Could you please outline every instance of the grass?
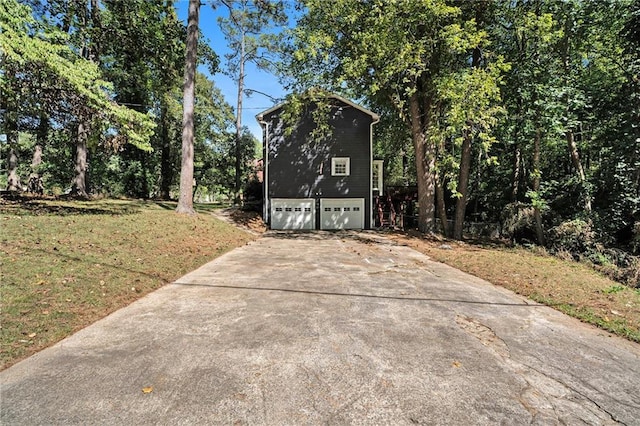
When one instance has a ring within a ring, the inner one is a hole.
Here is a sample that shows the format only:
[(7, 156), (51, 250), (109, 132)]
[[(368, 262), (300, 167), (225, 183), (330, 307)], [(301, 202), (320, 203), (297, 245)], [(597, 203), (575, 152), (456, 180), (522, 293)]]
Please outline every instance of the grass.
[(231, 249), (247, 243), (253, 236), (214, 218), (209, 212), (211, 205), (196, 206), (200, 213), (196, 218), (174, 214), (175, 203), (159, 203), (125, 200), (69, 201), (24, 199), (13, 202), (0, 200), (0, 289), (1, 293), (0, 332), (0, 370), (46, 347), (190, 271)]
[(422, 238), (416, 235), (395, 235), (394, 238), (423, 253), (436, 260), (508, 289), (610, 332), (636, 342), (640, 342), (640, 290), (620, 285), (589, 267), (578, 263), (559, 259), (535, 250), (494, 244), (456, 242)]

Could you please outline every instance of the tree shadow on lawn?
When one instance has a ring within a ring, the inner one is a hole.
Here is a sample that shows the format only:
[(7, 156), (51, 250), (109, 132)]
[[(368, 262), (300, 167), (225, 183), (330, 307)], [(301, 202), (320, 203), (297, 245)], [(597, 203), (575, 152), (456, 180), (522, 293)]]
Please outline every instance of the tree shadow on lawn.
[(125, 215), (138, 213), (148, 203), (141, 200), (112, 200), (108, 199), (92, 200), (88, 200), (38, 197), (24, 196), (15, 196), (10, 199), (0, 198), (0, 213), (22, 216), (53, 215), (67, 216), (68, 215)]
[[(216, 210), (227, 206), (227, 204), (215, 203), (194, 203), (193, 206), (194, 210), (198, 213), (210, 213)], [(177, 207), (177, 201), (167, 200), (154, 200), (153, 203), (159, 207), (166, 210), (175, 210)]]
[(58, 251), (58, 249), (54, 248), (50, 250), (17, 243), (7, 243), (14, 248), (18, 248), (27, 251), (34, 251), (42, 253), (44, 255), (55, 256), (78, 265), (86, 265), (89, 269), (98, 263), (105, 268), (124, 272), (128, 274), (132, 274), (146, 277), (155, 280), (160, 281), (164, 284), (169, 283), (171, 280), (166, 277), (159, 274), (150, 273), (143, 270), (135, 269), (122, 265), (114, 264), (104, 260), (105, 259), (98, 259), (89, 255), (85, 256), (79, 256)]
[[(510, 249), (519, 247), (520, 246), (507, 238), (475, 237), (466, 236), (461, 240), (457, 240), (446, 237), (440, 234), (424, 234), (416, 230), (406, 230), (404, 231), (391, 231), (392, 235), (402, 236), (409, 239), (422, 241), (442, 245), (461, 244), (466, 245), (470, 251), (481, 249)], [(525, 247), (530, 247), (527, 245), (521, 245)]]
[(167, 201), (153, 201), (154, 204), (161, 208), (165, 210), (175, 210), (177, 206), (177, 202)]

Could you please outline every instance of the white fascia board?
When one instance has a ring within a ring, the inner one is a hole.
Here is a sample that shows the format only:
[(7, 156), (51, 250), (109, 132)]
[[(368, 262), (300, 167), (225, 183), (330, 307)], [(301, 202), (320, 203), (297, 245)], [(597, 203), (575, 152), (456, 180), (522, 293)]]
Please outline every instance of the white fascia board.
[[(372, 118), (374, 124), (379, 122), (380, 118), (377, 114), (339, 95), (331, 93), (326, 96), (338, 100), (368, 115)], [(265, 116), (283, 107), (286, 103), (286, 101), (274, 106), (260, 113), (255, 116), (258, 122), (262, 122)]]

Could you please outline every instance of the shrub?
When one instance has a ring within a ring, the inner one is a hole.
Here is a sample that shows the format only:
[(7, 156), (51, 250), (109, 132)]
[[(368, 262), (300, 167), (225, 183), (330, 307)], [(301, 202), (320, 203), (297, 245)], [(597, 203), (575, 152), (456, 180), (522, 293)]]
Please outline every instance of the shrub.
[(533, 206), (523, 203), (518, 202), (509, 204), (504, 208), (501, 219), (502, 235), (518, 243), (533, 243), (537, 242), (534, 210)]
[(634, 288), (640, 288), (640, 258), (636, 256), (628, 256), (628, 260), (627, 264), (623, 266), (621, 265), (617, 270), (615, 276), (611, 277), (617, 281), (627, 285), (628, 286)]
[(547, 243), (552, 252), (566, 251), (570, 253), (576, 260), (584, 257), (593, 258), (597, 262), (604, 259), (599, 257), (600, 253), (597, 242), (596, 235), (591, 222), (578, 219), (566, 221), (555, 227), (550, 229), (548, 233)]

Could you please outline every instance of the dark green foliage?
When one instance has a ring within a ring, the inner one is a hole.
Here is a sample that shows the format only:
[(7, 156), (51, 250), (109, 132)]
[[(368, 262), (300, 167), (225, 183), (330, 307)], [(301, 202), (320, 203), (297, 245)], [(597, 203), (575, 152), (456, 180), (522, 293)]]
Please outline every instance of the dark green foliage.
[(502, 235), (518, 243), (534, 244), (536, 240), (534, 212), (533, 207), (529, 204), (518, 202), (506, 204), (502, 212), (500, 219)]
[[(58, 195), (68, 193), (74, 177), (75, 142), (80, 110), (86, 113), (84, 105), (93, 108), (87, 152), (87, 192), (95, 195), (170, 198), (176, 194), (180, 160), (180, 138), (182, 114), (181, 95), (186, 30), (184, 24), (179, 21), (172, 1), (120, 0), (29, 1), (25, 4), (33, 6), (32, 12), (26, 7), (7, 12), (1, 7), (3, 22), (7, 21), (10, 29), (25, 38), (29, 30), (43, 40), (15, 45), (10, 37), (1, 40), (9, 55), (3, 55), (3, 68), (0, 77), (2, 119), (0, 125), (0, 134), (5, 133), (5, 101), (16, 101), (17, 130), (21, 132), (12, 147), (18, 156), (18, 172), (22, 185), (26, 186), (32, 173), (31, 160), (37, 143), (42, 147), (42, 162), (37, 168), (43, 183), (45, 194)], [(196, 119), (196, 177), (202, 191), (205, 184), (207, 193), (223, 193), (231, 186), (225, 181), (227, 171), (219, 172), (213, 169), (221, 162), (217, 157), (228, 156), (228, 132), (233, 122), (232, 110), (220, 93), (205, 76), (199, 75), (197, 84)], [(130, 144), (115, 130), (129, 119), (141, 117), (156, 124), (155, 130), (131, 128), (127, 130), (136, 143)], [(218, 58), (206, 41), (198, 47), (200, 63), (208, 66), (210, 72), (217, 72)], [(2, 164), (0, 183), (3, 189), (7, 186), (9, 144), (0, 141)], [(103, 105), (107, 96), (128, 108), (119, 107), (113, 112)], [(90, 92), (97, 86), (105, 87), (104, 98)], [(3, 78), (10, 65), (21, 72), (11, 72), (12, 79)], [(60, 70), (70, 64), (77, 68), (66, 74)], [(39, 60), (45, 46), (50, 46), (50, 53)], [(105, 114), (114, 115), (116, 124), (105, 120)], [(81, 60), (83, 52), (90, 56), (93, 62)], [(87, 40), (91, 41), (90, 52), (83, 51)], [(64, 57), (64, 62), (56, 62), (57, 55)], [(13, 33), (5, 31), (3, 35), (13, 37)], [(123, 115), (123, 111), (130, 111), (131, 116)], [(252, 139), (250, 151), (254, 151)]]
[(598, 240), (595, 232), (593, 228), (593, 223), (578, 219), (568, 221), (564, 222), (550, 229), (548, 234), (548, 246), (553, 251), (564, 251), (568, 252), (578, 260), (580, 256), (587, 255), (595, 255), (597, 252), (597, 244)]
[(262, 182), (259, 182), (254, 175), (245, 185), (243, 191), (244, 196), (243, 209), (249, 211), (253, 211), (262, 212), (263, 194), (263, 187)]
[(607, 247), (602, 244), (603, 238), (597, 231), (593, 223), (588, 220), (575, 219), (566, 221), (550, 229), (548, 233), (548, 248), (551, 252), (564, 258), (568, 257), (578, 261), (586, 261), (594, 265), (597, 269), (616, 280), (633, 287), (640, 287), (640, 263), (638, 258), (623, 250)]

